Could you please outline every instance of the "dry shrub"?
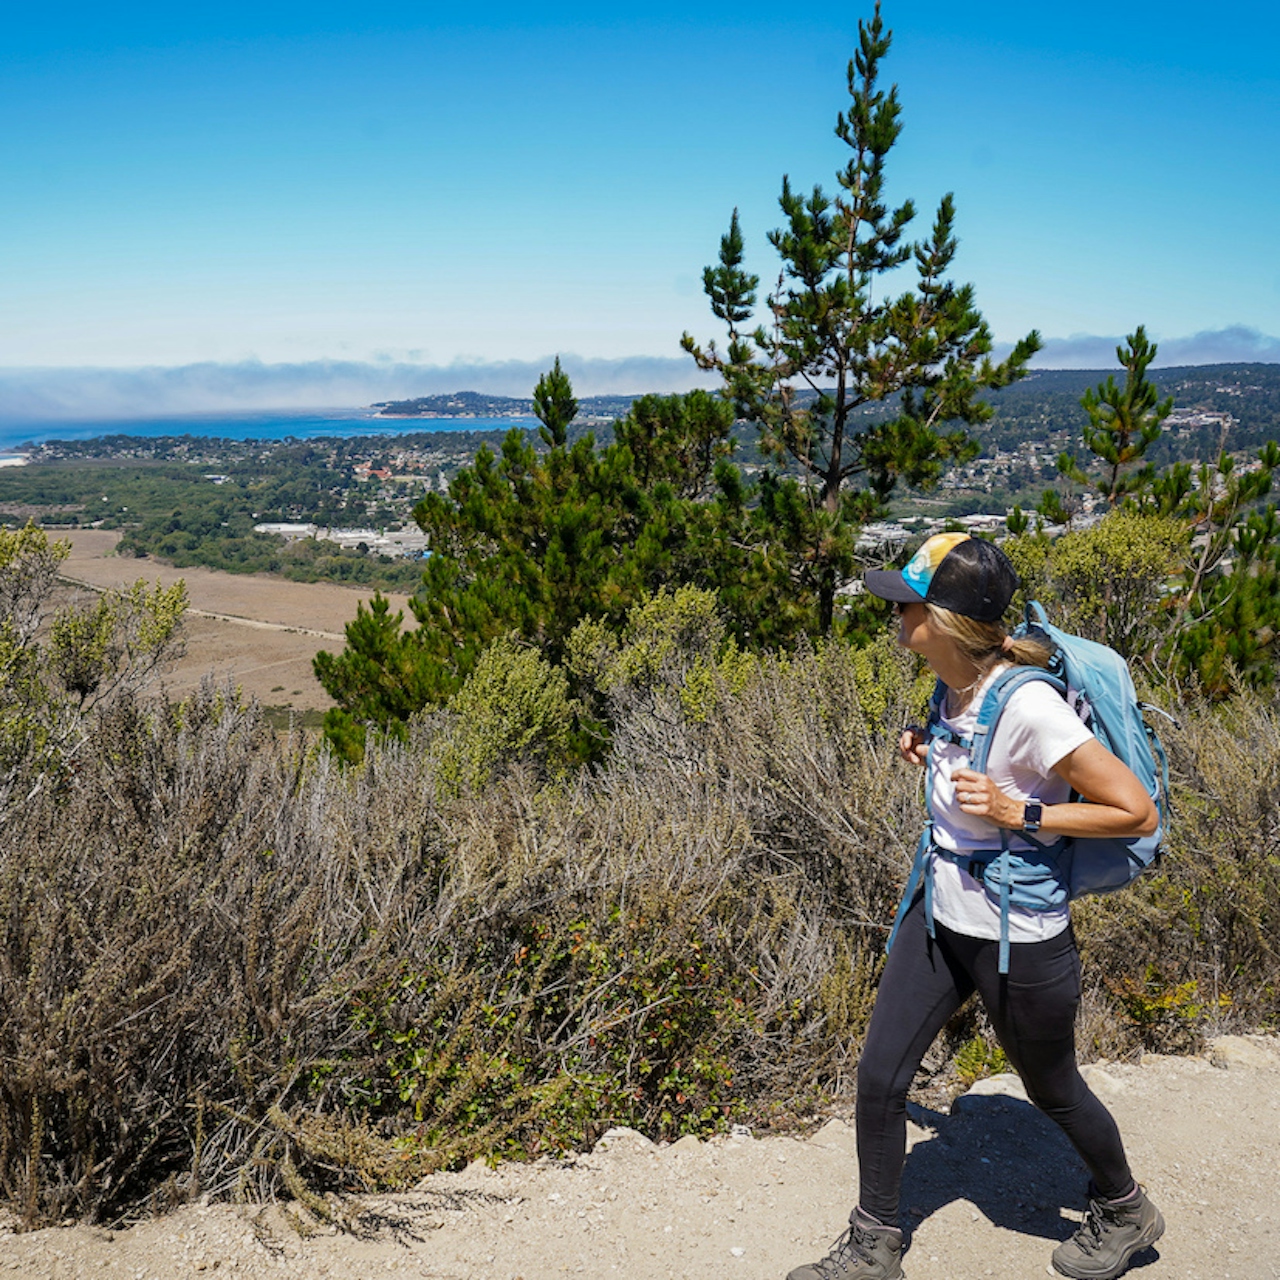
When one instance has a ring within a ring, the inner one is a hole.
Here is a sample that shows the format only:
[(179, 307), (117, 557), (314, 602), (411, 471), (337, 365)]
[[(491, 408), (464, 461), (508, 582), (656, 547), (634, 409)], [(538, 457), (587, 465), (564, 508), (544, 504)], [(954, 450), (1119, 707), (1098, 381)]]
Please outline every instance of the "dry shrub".
[[(104, 714), (58, 787), (30, 788), (8, 824), (0, 876), (5, 928), (0, 965), (0, 1193), (31, 1225), (70, 1215), (112, 1220), (195, 1194), (268, 1196), (283, 1187), (318, 1213), (335, 1213), (328, 1191), (400, 1184), (479, 1154), (531, 1155), (587, 1144), (606, 1126), (628, 1122), (659, 1138), (811, 1109), (815, 1093), (842, 1087), (865, 1029), (886, 936), (920, 822), (920, 773), (896, 761), (897, 726), (921, 714), (924, 689), (909, 658), (886, 644), (856, 653), (834, 646), (779, 659), (701, 665), (695, 706), (648, 677), (615, 703), (614, 748), (605, 763), (564, 776), (540, 771), (535, 755), (471, 782), (441, 775), (459, 726), (447, 713), (417, 721), (405, 743), (371, 744), (363, 766), (345, 770), (301, 741), (276, 735), (227, 691), (207, 688), (181, 708), (124, 701)], [(1085, 1038), (1111, 1057), (1132, 1044), (1179, 1044), (1207, 1022), (1275, 1023), (1280, 734), (1275, 708), (1244, 700), (1229, 708), (1194, 707), (1171, 742), (1179, 803), (1171, 857), (1161, 875), (1115, 898), (1082, 904), (1090, 1018), (1112, 1017)], [(956, 1044), (983, 1037), (971, 1012), (955, 1025)]]
[(1100, 1056), (1115, 1057), (1138, 1048), (1179, 1053), (1196, 1048), (1206, 1033), (1277, 1026), (1280, 1009), (1280, 708), (1254, 694), (1242, 693), (1227, 705), (1188, 700), (1179, 710), (1180, 728), (1161, 727), (1171, 766), (1172, 806), (1167, 855), (1159, 870), (1122, 893), (1076, 904), (1075, 917), (1087, 963), (1091, 1017), (1081, 1040)]
[(916, 781), (883, 766), (887, 740), (860, 708), (852, 657), (834, 650), (761, 665), (742, 691), (705, 698), (698, 720), (637, 714), (608, 765), (556, 781), (519, 766), (468, 792), (440, 782), (455, 723), (443, 714), (417, 723), (408, 743), (372, 746), (362, 768), (347, 770), (268, 729), (257, 712), (211, 686), (180, 708), (125, 699), (103, 715), (61, 787), (34, 791), (11, 819), (0, 880), (6, 928), (0, 959), (0, 1189), (31, 1224), (71, 1215), (109, 1219), (192, 1193), (267, 1195), (277, 1187), (384, 1185), (484, 1151), (532, 1152), (573, 1146), (620, 1119), (664, 1136), (714, 1127), (832, 1077), (864, 1025), (887, 915), (907, 860), (899, 829)]
[(72, 778), (58, 792), (39, 792), (11, 827), (0, 882), (6, 925), (0, 981), (4, 1070), (0, 1094), (0, 1185), (31, 1223), (71, 1214), (108, 1218), (148, 1200), (170, 1178), (172, 1193), (225, 1192), (255, 1175), (252, 1158), (272, 1142), (271, 1109), (292, 1094), (309, 1062), (357, 1048), (340, 991), (386, 960), (380, 935), (369, 928), (388, 899), (387, 872), (329, 848), (315, 795), (324, 787), (324, 767), (304, 773), (299, 752), (277, 749), (255, 711), (240, 707), (227, 695), (208, 688), (181, 709), (122, 702), (101, 718)]

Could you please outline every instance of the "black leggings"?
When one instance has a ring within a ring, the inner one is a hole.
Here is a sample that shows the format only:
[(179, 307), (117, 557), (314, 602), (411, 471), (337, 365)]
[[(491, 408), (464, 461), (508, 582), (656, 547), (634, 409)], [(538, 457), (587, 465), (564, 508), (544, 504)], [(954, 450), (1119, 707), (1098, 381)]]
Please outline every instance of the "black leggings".
[(925, 1052), (945, 1023), (976, 988), (981, 997), (1003, 1049), (1021, 1077), (1031, 1101), (1060, 1126), (1088, 1168), (1101, 1196), (1120, 1199), (1134, 1185), (1115, 1120), (1083, 1081), (1076, 1063), (1074, 1025), (1080, 994), (1080, 960), (1071, 929), (1043, 942), (1011, 944), (1008, 975), (997, 974), (998, 942), (959, 935), (937, 922), (935, 940), (928, 937), (921, 897), (905, 917), (886, 962), (857, 1075), (856, 1117), (861, 1209), (887, 1224), (896, 1224), (905, 1154), (907, 1092)]

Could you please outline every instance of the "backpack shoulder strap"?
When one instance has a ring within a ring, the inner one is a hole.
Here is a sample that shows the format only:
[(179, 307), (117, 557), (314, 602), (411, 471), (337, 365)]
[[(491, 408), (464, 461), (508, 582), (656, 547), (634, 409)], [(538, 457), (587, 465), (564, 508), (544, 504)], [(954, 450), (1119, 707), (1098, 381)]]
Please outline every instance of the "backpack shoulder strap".
[[(971, 751), (971, 766), (976, 772), (986, 773), (990, 748), (999, 719), (1013, 694), (1020, 688), (1032, 682), (1047, 682), (1061, 695), (1066, 696), (1066, 683), (1055, 674), (1042, 667), (1015, 665), (998, 676), (985, 695), (977, 717)], [(1001, 850), (1001, 867), (999, 901), (1000, 917), (1000, 933), (998, 959), (998, 973), (1008, 974), (1010, 954), (1009, 921), (1011, 903), (1012, 877), (1010, 859), (1010, 832), (1002, 826), (1000, 830)]]
[[(1033, 681), (1047, 682), (1065, 697), (1066, 683), (1052, 671), (1038, 667), (1016, 665), (998, 675), (984, 696), (971, 738), (961, 737), (941, 724), (941, 709), (947, 688), (938, 680), (929, 704), (928, 734), (930, 754), (939, 740), (960, 745), (970, 757), (970, 768), (985, 773), (991, 741), (998, 721), (1009, 699), (1018, 688)], [(926, 805), (928, 820), (915, 858), (906, 896), (896, 918), (891, 941), (919, 883), (923, 878), (926, 926), (932, 936), (932, 865), (929, 856), (935, 847), (932, 836), (934, 818), (931, 793), (926, 785)], [(1009, 970), (1009, 920), (1012, 886), (1010, 859), (1009, 832), (1000, 828), (1001, 847), (997, 854), (1002, 862), (999, 899), (1001, 925), (998, 970), (1003, 975)]]
[(1067, 686), (1061, 678), (1042, 667), (1015, 665), (998, 676), (986, 693), (977, 716), (970, 750), (971, 766), (976, 772), (985, 773), (991, 743), (997, 723), (1013, 693), (1026, 684), (1037, 681), (1049, 683), (1060, 694), (1065, 696)]
[(1036, 599), (1027, 603), (1024, 610), (1024, 624), (1026, 628), (1048, 632), (1050, 624), (1047, 613), (1042, 603)]
[(942, 724), (942, 707), (946, 694), (946, 687), (942, 680), (938, 679), (929, 700), (926, 727), (927, 746), (939, 740), (962, 747), (966, 752), (970, 749), (971, 740), (955, 733)]

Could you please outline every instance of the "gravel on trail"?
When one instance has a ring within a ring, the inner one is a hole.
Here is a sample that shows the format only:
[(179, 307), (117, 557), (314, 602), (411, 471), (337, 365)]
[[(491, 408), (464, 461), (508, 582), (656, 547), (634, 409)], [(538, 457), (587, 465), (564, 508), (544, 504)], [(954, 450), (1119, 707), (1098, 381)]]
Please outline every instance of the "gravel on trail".
[[(36, 1280), (170, 1280), (216, 1276), (364, 1280), (387, 1275), (463, 1280), (542, 1280), (573, 1275), (643, 1279), (780, 1280), (795, 1265), (821, 1257), (842, 1228), (856, 1195), (855, 1135), (844, 1118), (832, 1118), (807, 1136), (755, 1136), (745, 1130), (703, 1141), (690, 1137), (659, 1147), (631, 1130), (612, 1130), (588, 1155), (527, 1165), (474, 1163), (461, 1172), (437, 1174), (405, 1194), (353, 1197), (342, 1205), (349, 1230), (318, 1224), (294, 1207), (194, 1204), (120, 1232), (78, 1225), (15, 1235), (0, 1227), (0, 1270)], [(1280, 1037), (1236, 1036), (1216, 1039), (1200, 1058), (1146, 1057), (1141, 1064), (1098, 1063), (1084, 1069), (1093, 1088), (1112, 1109), (1124, 1133), (1133, 1167), (1167, 1220), (1167, 1233), (1156, 1247), (1134, 1258), (1129, 1274), (1152, 1280), (1280, 1280)], [(1064, 1138), (1028, 1104), (1015, 1076), (980, 1081), (945, 1113), (913, 1107), (903, 1205), (910, 1238), (903, 1268), (910, 1280), (1043, 1277), (1055, 1244), (1071, 1234), (1084, 1206), (1085, 1172)]]

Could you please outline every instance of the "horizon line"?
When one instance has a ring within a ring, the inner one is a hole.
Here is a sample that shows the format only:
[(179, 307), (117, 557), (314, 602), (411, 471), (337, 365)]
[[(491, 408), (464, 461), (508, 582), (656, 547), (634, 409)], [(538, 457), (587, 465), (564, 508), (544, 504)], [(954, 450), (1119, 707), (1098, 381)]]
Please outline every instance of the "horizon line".
[[(349, 412), (383, 402), (471, 392), (498, 397), (528, 400), (536, 383), (558, 357), (550, 354), (534, 359), (459, 358), (443, 365), (381, 357), (359, 360), (320, 357), (304, 361), (266, 363), (258, 358), (229, 361), (204, 360), (175, 365), (99, 366), (84, 365), (0, 366), (0, 421), (86, 421), (263, 412), (301, 412), (340, 408)], [(720, 378), (698, 369), (687, 356), (586, 357), (562, 351), (558, 358), (580, 397), (664, 394), (719, 388)], [(1237, 365), (1280, 365), (1280, 339), (1242, 325), (1159, 342), (1155, 370)], [(1107, 336), (1077, 335), (1047, 339), (1028, 367), (1028, 375), (1047, 372), (1116, 373), (1116, 350), (1125, 340)], [(1002, 359), (1013, 344), (997, 343), (992, 358)]]

